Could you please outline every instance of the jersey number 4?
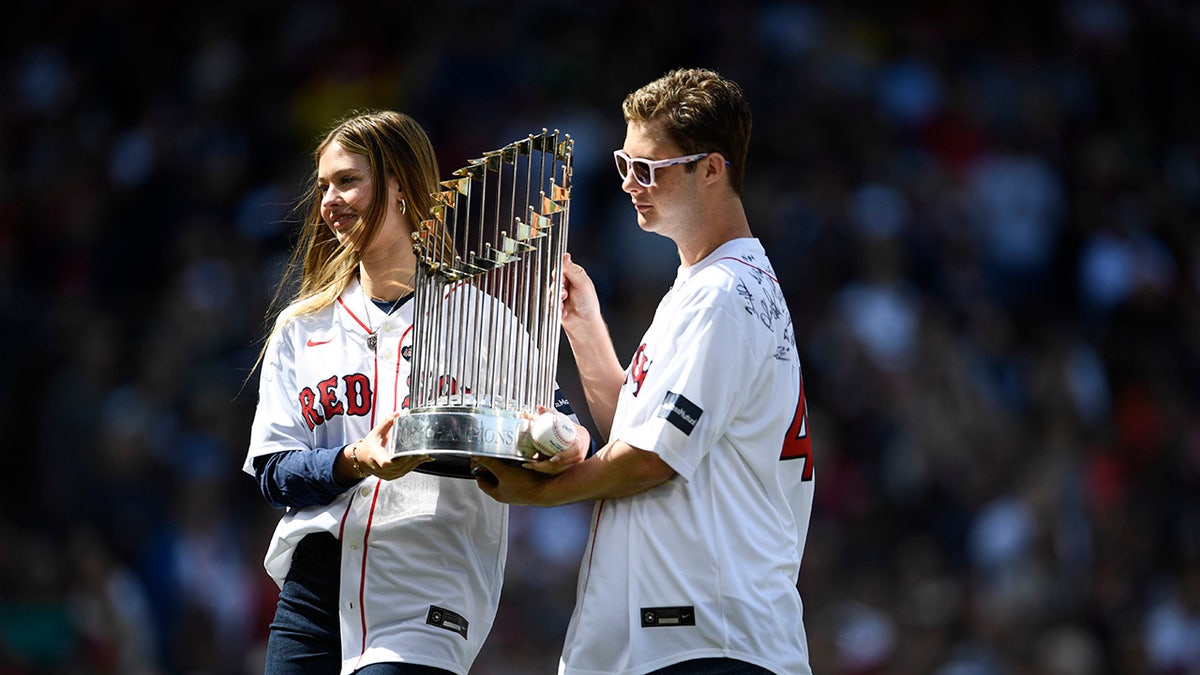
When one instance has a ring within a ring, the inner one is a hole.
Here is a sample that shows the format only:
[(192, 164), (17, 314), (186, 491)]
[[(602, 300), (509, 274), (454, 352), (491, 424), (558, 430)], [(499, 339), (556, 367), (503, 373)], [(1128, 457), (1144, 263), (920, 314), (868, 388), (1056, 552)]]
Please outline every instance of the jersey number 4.
[(807, 405), (802, 383), (794, 416), (784, 440), (780, 457), (781, 461), (801, 459), (805, 462), (802, 477), (803, 482), (812, 480), (814, 472), (811, 445), (807, 427)]

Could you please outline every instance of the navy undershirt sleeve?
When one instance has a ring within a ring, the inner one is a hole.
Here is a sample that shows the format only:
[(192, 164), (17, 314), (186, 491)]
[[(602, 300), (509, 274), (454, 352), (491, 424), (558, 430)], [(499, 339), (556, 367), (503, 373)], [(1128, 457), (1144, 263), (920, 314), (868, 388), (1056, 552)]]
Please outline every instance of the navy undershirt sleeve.
[[(559, 412), (570, 417), (574, 423), (579, 424), (580, 422), (569, 400), (560, 388), (556, 388), (554, 394), (554, 408)], [(598, 450), (596, 438), (592, 436), (589, 448), (584, 458), (589, 458), (595, 454)]]
[[(345, 446), (337, 448), (285, 451), (259, 457), (254, 460), (256, 476), (261, 492), (269, 504), (275, 507), (300, 507), (329, 504), (355, 483), (342, 484), (334, 476), (333, 467), (337, 456)], [(386, 313), (390, 314), (413, 298), (411, 293), (391, 302), (374, 300), (375, 304)]]
[(261, 492), (268, 503), (275, 507), (300, 507), (329, 504), (353, 484), (343, 484), (334, 477), (333, 467), (337, 456), (343, 449), (339, 448), (284, 451), (256, 458), (254, 464), (257, 479)]

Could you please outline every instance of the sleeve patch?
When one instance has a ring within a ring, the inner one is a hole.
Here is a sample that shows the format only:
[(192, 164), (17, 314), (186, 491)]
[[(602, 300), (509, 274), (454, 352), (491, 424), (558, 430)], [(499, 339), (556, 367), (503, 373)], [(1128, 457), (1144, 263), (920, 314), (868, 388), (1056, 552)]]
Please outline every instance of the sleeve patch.
[(702, 409), (680, 394), (668, 391), (658, 411), (657, 416), (665, 419), (678, 428), (686, 435), (690, 435), (703, 413)]

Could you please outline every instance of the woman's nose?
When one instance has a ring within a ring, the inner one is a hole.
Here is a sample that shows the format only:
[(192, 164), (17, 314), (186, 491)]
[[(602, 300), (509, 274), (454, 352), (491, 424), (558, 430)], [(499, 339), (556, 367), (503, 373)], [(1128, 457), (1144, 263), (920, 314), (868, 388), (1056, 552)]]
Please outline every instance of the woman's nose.
[(321, 205), (327, 205), (335, 203), (340, 197), (340, 195), (334, 186), (331, 185), (325, 188), (321, 196)]

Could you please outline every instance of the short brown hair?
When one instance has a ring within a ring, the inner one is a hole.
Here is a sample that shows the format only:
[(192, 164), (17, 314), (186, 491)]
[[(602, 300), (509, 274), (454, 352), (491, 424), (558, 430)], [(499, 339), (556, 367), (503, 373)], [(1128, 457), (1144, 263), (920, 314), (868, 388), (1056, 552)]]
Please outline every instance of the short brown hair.
[(665, 131), (684, 153), (719, 152), (729, 163), (730, 184), (737, 195), (742, 193), (746, 157), (752, 124), (751, 113), (739, 85), (709, 69), (676, 69), (632, 92), (623, 101), (622, 110), (626, 122), (648, 122), (665, 120)]

